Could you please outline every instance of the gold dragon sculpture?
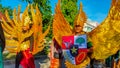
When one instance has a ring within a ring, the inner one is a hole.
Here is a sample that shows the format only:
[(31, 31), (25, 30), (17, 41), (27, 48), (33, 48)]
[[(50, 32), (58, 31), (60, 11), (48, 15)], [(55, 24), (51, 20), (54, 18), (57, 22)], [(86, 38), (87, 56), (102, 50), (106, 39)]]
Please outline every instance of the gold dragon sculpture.
[[(97, 60), (101, 59), (105, 59), (110, 56), (116, 53), (120, 48), (120, 0), (112, 0), (111, 8), (110, 9), (108, 15), (104, 21), (96, 28), (90, 32), (88, 33), (87, 34), (93, 44), (93, 52), (91, 58), (95, 58)], [(73, 32), (73, 30), (69, 24), (64, 17), (64, 16), (61, 11), (60, 8), (60, 0), (59, 0), (57, 5), (56, 5), (54, 17), (53, 24), (53, 34), (55, 38), (61, 47), (62, 45), (62, 36), (66, 36), (73, 35), (72, 30)], [(78, 65), (74, 65), (70, 63), (67, 61), (65, 61), (66, 67), (71, 68), (82, 68), (88, 64), (90, 60), (89, 57), (85, 59), (82, 63)], [(81, 6), (78, 14), (77, 16), (76, 16), (78, 20), (76, 21), (82, 23), (84, 22), (85, 23), (86, 18), (83, 11), (82, 12), (82, 8)]]
[[(42, 27), (42, 16), (37, 5), (35, 6), (35, 10), (32, 5), (28, 5), (22, 15), (21, 17), (20, 12), (20, 7), (19, 5), (18, 10), (17, 12), (15, 8), (13, 12), (13, 17), (11, 20), (10, 15), (9, 17), (7, 10), (5, 13), (6, 18), (7, 16), (7, 21), (6, 21), (2, 18), (3, 21), (2, 26), (4, 30), (4, 32), (6, 39), (6, 48), (9, 52), (14, 53), (20, 52), (22, 50), (27, 50), (25, 49), (30, 48), (30, 44), (32, 48), (31, 54), (32, 53), (34, 55), (43, 50), (44, 46), (43, 43), (44, 45), (44, 40), (43, 40), (48, 33), (50, 28), (50, 26), (48, 26), (48, 28), (43, 34)], [(31, 44), (30, 40), (32, 39), (32, 42), (34, 43)], [(30, 10), (31, 16), (30, 17), (29, 11)], [(32, 36), (32, 38), (29, 38), (30, 37)], [(28, 8), (30, 7), (30, 9)]]

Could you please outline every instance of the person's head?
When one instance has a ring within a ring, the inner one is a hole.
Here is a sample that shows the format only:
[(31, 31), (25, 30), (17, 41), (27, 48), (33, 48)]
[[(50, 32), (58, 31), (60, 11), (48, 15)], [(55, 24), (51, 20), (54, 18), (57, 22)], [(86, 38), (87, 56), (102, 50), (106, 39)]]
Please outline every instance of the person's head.
[(74, 28), (75, 33), (78, 33), (82, 32), (83, 28), (83, 26), (79, 25), (75, 25)]

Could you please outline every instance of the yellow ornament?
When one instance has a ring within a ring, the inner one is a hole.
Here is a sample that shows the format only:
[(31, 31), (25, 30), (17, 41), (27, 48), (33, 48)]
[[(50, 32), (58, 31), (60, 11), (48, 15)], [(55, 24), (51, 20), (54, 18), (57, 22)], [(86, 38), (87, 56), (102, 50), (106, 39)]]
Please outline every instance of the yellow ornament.
[[(2, 18), (3, 23), (2, 24), (3, 30), (4, 28), (4, 32), (6, 39), (6, 50), (7, 48), (10, 52), (15, 53), (26, 50), (26, 49), (30, 48), (30, 45), (32, 45), (32, 54), (35, 54), (43, 50), (44, 46), (43, 47), (44, 42), (43, 40), (48, 33), (50, 28), (50, 26), (48, 26), (48, 28), (43, 34), (42, 29), (42, 16), (39, 10), (37, 4), (35, 8), (34, 9), (32, 5), (28, 5), (22, 15), (21, 17), (20, 14), (20, 5), (18, 8), (18, 12), (16, 12), (16, 9), (14, 9), (13, 14), (13, 19), (10, 19), (10, 18), (7, 11), (6, 10), (5, 14), (7, 18), (7, 21), (6, 21)], [(32, 16), (31, 18), (28, 12), (30, 6), (31, 16)], [(32, 44), (30, 44), (31, 38), (32, 37), (33, 37), (32, 39), (32, 41), (33, 39)], [(36, 10), (36, 12), (33, 11)], [(31, 28), (30, 26), (31, 24)]]

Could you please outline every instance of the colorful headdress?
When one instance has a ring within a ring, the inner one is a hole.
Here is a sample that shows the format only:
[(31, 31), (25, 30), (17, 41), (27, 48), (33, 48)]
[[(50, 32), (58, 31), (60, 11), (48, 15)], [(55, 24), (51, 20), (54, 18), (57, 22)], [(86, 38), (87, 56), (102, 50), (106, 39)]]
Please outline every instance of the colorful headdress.
[(87, 19), (87, 17), (85, 13), (82, 8), (82, 3), (80, 3), (80, 7), (79, 12), (76, 17), (74, 22), (74, 26), (77, 25), (83, 26)]

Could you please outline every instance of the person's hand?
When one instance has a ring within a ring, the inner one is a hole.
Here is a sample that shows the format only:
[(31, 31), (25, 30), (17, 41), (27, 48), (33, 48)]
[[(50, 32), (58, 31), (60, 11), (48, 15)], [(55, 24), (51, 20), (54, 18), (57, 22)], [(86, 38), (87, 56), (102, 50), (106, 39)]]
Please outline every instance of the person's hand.
[(88, 53), (92, 53), (93, 51), (93, 47), (92, 47), (88, 49)]

